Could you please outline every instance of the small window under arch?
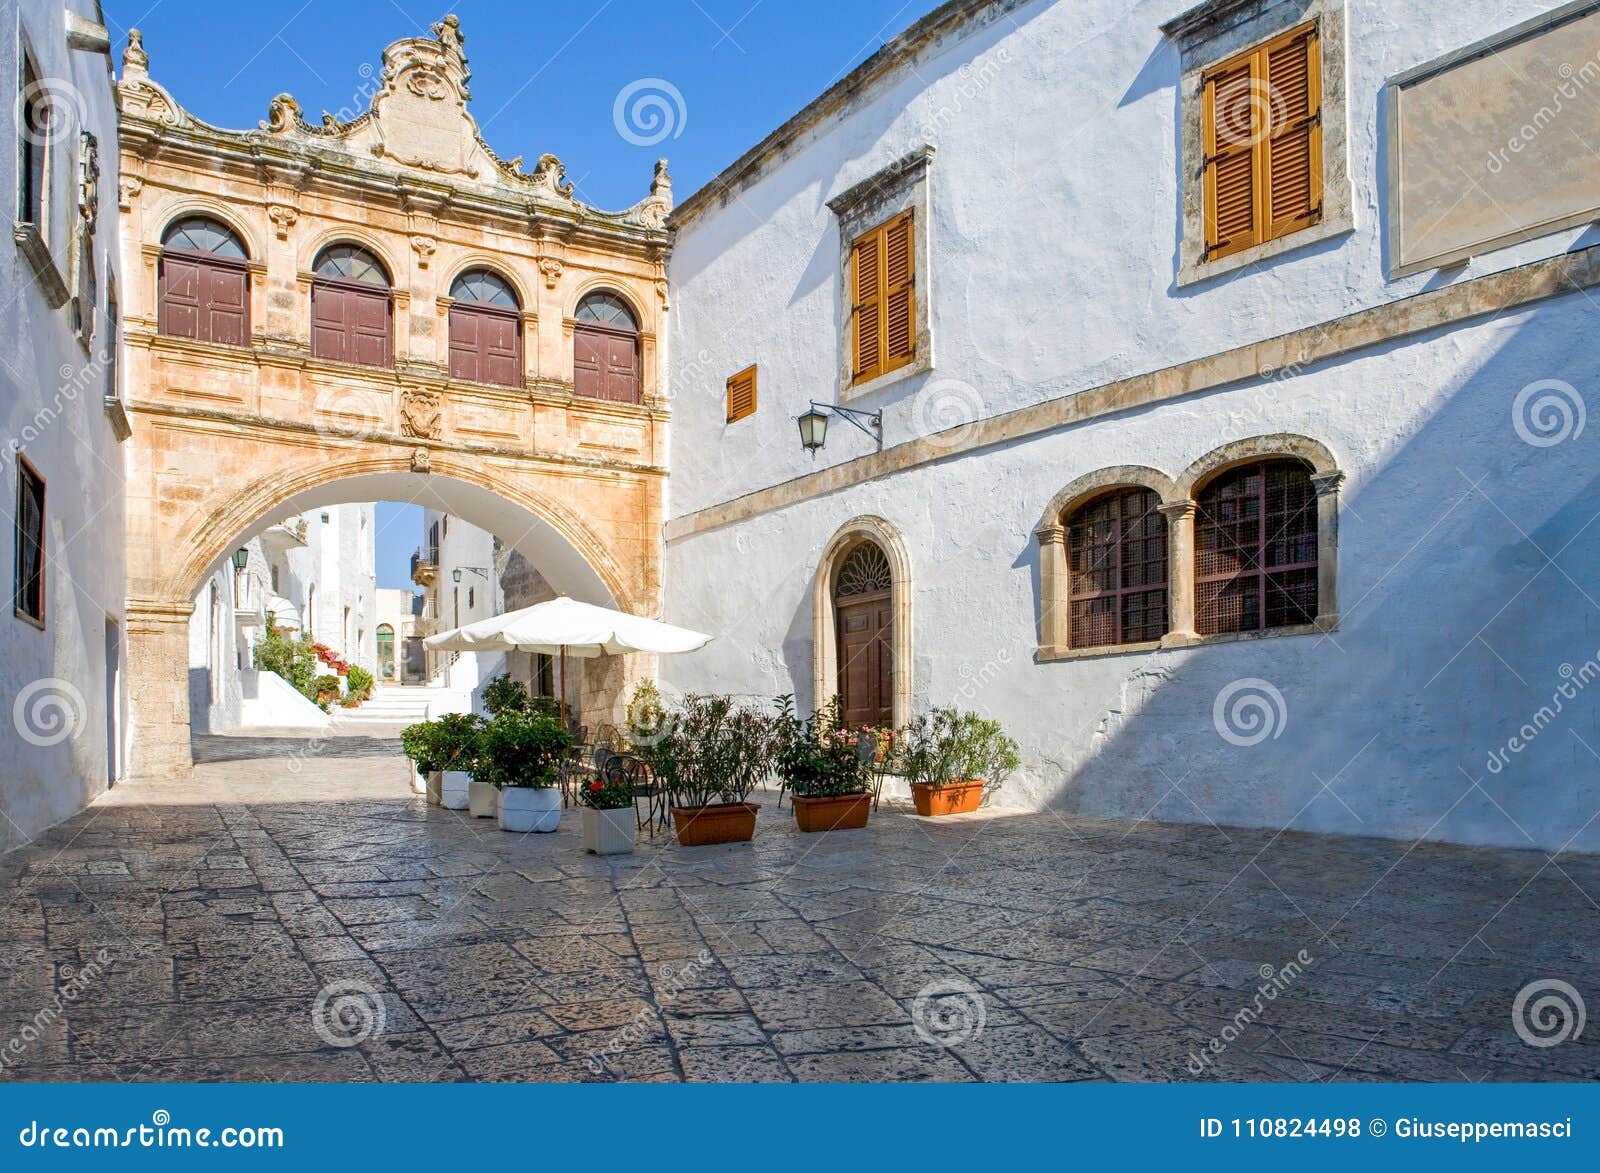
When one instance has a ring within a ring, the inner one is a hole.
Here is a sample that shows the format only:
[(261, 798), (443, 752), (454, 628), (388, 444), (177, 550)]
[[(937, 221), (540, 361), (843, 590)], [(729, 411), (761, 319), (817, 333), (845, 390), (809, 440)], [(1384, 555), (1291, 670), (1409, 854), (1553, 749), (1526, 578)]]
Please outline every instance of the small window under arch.
[(577, 395), (613, 401), (636, 403), (640, 401), (640, 354), (637, 320), (628, 305), (615, 293), (600, 291), (585, 296), (575, 313), (574, 348), (574, 390)]
[(362, 365), (385, 367), (392, 365), (392, 305), (388, 272), (371, 252), (352, 244), (337, 244), (325, 247), (315, 260), (311, 302), (311, 340), (313, 357)]
[(1196, 630), (1203, 635), (1256, 631), (1313, 624), (1318, 611), (1318, 506), (1309, 468), (1296, 458), (1260, 460), (1224, 471), (1205, 484), (1196, 495), (1195, 548)]
[(449, 314), (449, 358), (451, 378), (519, 387), (522, 382), (521, 326), (518, 299), (508, 282), (490, 270), (474, 269), (461, 274), (451, 285), (450, 294), (452, 301)]
[(248, 335), (248, 253), (237, 235), (219, 222), (204, 216), (190, 216), (174, 221), (162, 235), (162, 251), (158, 264), (158, 331), (163, 335), (231, 345), (245, 345)]
[(1069, 587), (1070, 647), (1078, 648), (1149, 642), (1161, 639), (1168, 631), (1168, 538), (1166, 520), (1159, 510), (1160, 496), (1149, 488), (1135, 486), (1112, 490), (1080, 506), (1064, 519), (1067, 536)]

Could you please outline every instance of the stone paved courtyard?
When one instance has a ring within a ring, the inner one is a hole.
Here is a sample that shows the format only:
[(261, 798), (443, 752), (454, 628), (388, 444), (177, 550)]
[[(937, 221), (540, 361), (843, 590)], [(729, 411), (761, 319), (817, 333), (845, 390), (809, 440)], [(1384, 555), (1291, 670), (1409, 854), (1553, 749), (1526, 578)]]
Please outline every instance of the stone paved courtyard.
[[(687, 850), (658, 837), (633, 856), (604, 860), (581, 853), (574, 811), (555, 836), (515, 836), (410, 796), (395, 743), (367, 738), (327, 740), (201, 739), (193, 784), (124, 787), (0, 864), (0, 1044), (4, 1078), (48, 1080), (1191, 1080), (1516, 1080), (1600, 1078), (1600, 1031), (1547, 1049), (1525, 1045), (1512, 1028), (1512, 998), (1527, 981), (1562, 978), (1595, 1001), (1600, 926), (1600, 859), (1224, 829), (1077, 820), (995, 811), (930, 822), (886, 803), (865, 831), (800, 836), (787, 811), (763, 810), (755, 843)], [(1217, 1055), (1205, 1045), (1244, 1011), (1243, 1031)], [(1283, 988), (1256, 1011), (1264, 966)]]

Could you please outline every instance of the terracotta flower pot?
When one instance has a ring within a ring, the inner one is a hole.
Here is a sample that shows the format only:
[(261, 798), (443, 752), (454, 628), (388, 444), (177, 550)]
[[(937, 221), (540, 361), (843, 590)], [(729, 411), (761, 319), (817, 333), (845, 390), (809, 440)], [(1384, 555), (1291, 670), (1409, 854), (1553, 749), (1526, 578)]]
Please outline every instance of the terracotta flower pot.
[(689, 808), (673, 806), (671, 812), (680, 844), (684, 846), (697, 846), (723, 843), (748, 841), (753, 838), (758, 805), (751, 803), (723, 803)]
[(793, 808), (798, 829), (802, 832), (814, 832), (863, 828), (867, 823), (871, 806), (871, 794), (855, 794), (842, 796), (814, 797), (792, 796)]
[(940, 787), (925, 783), (915, 783), (911, 785), (916, 812), (924, 816), (939, 816), (977, 811), (986, 784), (980, 779), (952, 783)]

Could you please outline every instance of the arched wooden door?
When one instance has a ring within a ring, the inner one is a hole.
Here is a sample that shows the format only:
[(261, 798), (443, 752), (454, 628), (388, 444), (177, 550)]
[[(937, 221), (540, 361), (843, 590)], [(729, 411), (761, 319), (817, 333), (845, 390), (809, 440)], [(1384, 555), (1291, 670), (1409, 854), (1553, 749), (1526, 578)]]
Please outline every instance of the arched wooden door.
[(834, 583), (835, 627), (837, 641), (838, 687), (842, 719), (852, 727), (863, 725), (888, 726), (893, 724), (894, 669), (892, 575), (888, 559), (878, 546), (868, 541), (856, 547), (841, 564)]

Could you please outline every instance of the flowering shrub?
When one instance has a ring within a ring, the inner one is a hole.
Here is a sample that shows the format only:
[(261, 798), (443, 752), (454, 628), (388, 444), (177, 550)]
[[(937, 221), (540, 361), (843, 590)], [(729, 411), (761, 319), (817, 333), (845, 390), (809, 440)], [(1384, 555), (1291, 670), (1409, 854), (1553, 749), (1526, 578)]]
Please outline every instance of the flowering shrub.
[(753, 788), (770, 774), (773, 743), (773, 718), (755, 707), (739, 703), (729, 696), (686, 696), (665, 721), (665, 732), (650, 744), (638, 746), (638, 753), (670, 792), (673, 804), (682, 807), (745, 802)]
[(866, 793), (870, 788), (870, 774), (878, 743), (861, 738), (858, 731), (847, 727), (842, 720), (838, 698), (831, 699), (813, 714), (809, 721), (803, 721), (795, 714), (792, 694), (777, 698), (779, 710), (775, 725), (774, 767), (792, 793), (800, 797), (831, 797)]
[(579, 790), (579, 798), (584, 806), (599, 810), (623, 809), (633, 805), (633, 798), (630, 784), (627, 779), (619, 774), (616, 778), (597, 778), (587, 781)]

